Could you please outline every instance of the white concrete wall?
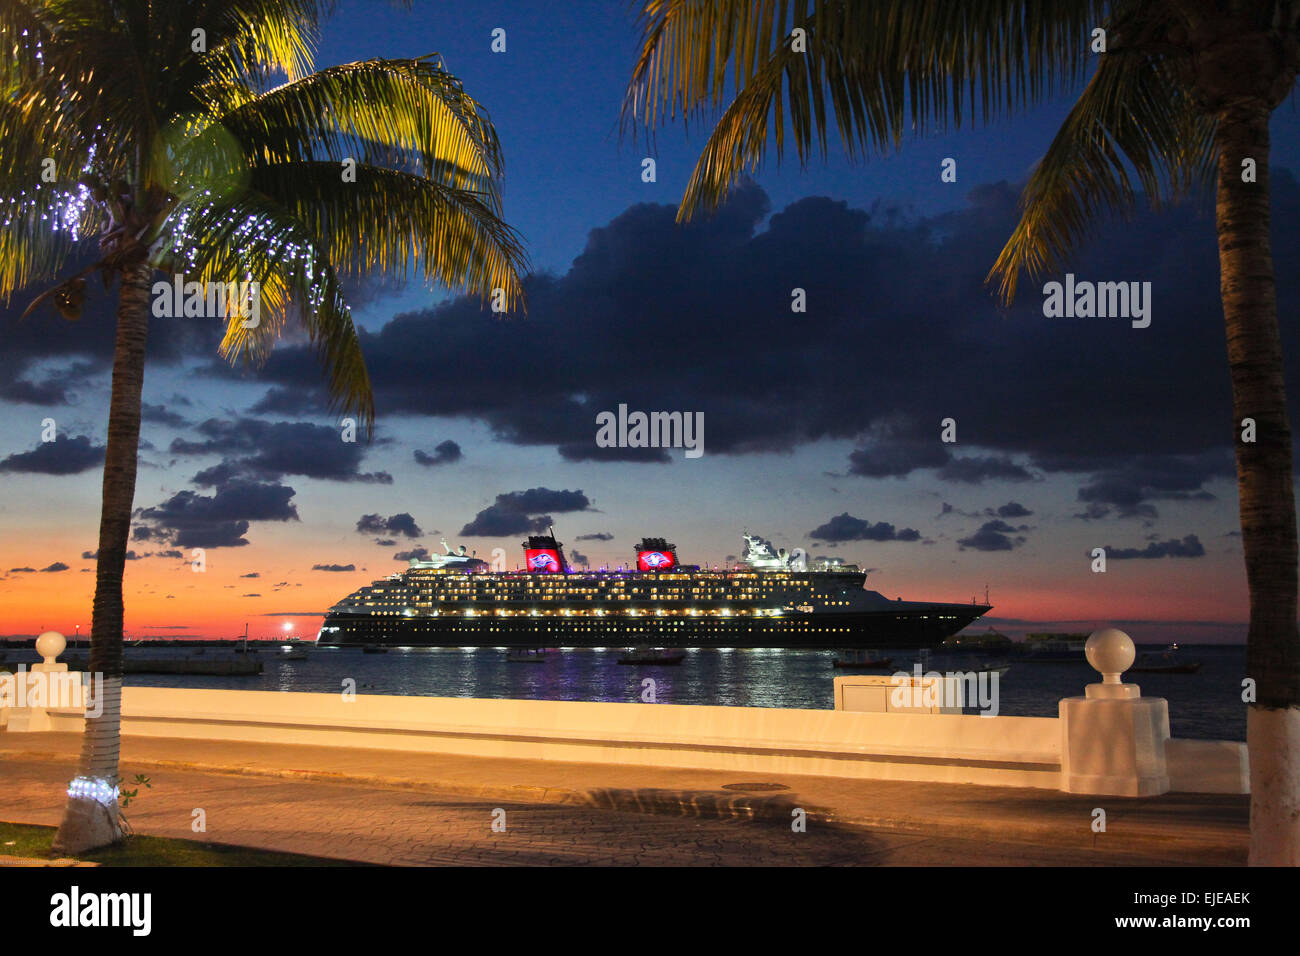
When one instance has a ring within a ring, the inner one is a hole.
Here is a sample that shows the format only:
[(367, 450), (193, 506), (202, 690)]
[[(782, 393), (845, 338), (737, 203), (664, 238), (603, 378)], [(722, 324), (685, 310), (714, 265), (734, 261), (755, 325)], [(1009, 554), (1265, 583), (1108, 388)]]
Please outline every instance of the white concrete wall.
[[(351, 703), (336, 694), (133, 687), (123, 688), (123, 734), (130, 735), (339, 746), (485, 756), (710, 769), (767, 774), (787, 773), (1058, 789), (1060, 785), (1061, 737), (1060, 719), (648, 704), (358, 695)], [(1245, 745), (1236, 742), (1171, 740), (1166, 749), (1173, 791), (1248, 793)], [(51, 730), (79, 731), (84, 721), (71, 711), (51, 711)]]
[(361, 747), (488, 756), (874, 778), (1056, 788), (1059, 774), (1059, 733), (1055, 718), (1038, 718), (856, 713), (825, 710), (359, 695), (350, 703), (337, 694), (319, 694), (129, 687), (123, 690), (123, 734)]
[(1171, 792), (1250, 793), (1250, 778), (1247, 746), (1245, 742), (1214, 740), (1172, 739), (1166, 742), (1165, 752)]

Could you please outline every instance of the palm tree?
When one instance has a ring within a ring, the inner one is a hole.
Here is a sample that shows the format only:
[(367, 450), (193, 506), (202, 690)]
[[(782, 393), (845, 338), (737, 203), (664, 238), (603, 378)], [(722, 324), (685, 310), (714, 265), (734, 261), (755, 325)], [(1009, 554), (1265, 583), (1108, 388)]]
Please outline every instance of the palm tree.
[[(1252, 795), (1251, 862), (1300, 865), (1300, 635), (1297, 630), (1297, 537), (1292, 454), (1270, 248), (1269, 118), (1292, 92), (1300, 64), (1300, 2), (1293, 0), (989, 0), (967, 3), (919, 0), (642, 0), (642, 47), (624, 103), (624, 128), (651, 130), (679, 113), (688, 122), (720, 109), (679, 207), (679, 222), (718, 204), (738, 178), (760, 165), (772, 138), (779, 163), (789, 135), (802, 165), (835, 134), (851, 157), (898, 149), (906, 132), (923, 135), (1025, 109), (1089, 80), (1023, 191), (1020, 221), (988, 276), (1006, 302), (1013, 300), (1018, 276), (1057, 270), (1103, 209), (1129, 213), (1145, 195), (1160, 203), (1215, 184), (1222, 299), (1228, 345), (1241, 519), (1250, 603), (1247, 670), (1256, 683), (1256, 698), (1247, 713)], [(1247, 417), (1255, 421), (1255, 441), (1240, 440)]]
[(340, 284), (378, 270), (401, 279), (417, 268), (426, 278), (512, 305), (520, 299), (525, 257), (517, 234), (500, 219), (501, 151), (490, 118), (434, 56), (357, 62), (312, 72), (312, 54), (326, 0), (0, 0), (0, 282), (0, 299), (32, 284), (53, 285), (31, 305), (51, 298), (68, 319), (78, 316), (88, 274), (118, 283), (115, 343), (89, 667), (105, 676), (103, 716), (88, 720), (81, 757), (55, 844), (59, 852), (76, 853), (120, 839), (117, 798), (123, 611), (122, 580), (133, 502), (152, 278), (158, 273), (200, 283), (256, 283), (258, 309), (232, 296), (218, 317), (227, 325), (220, 351), (230, 360), (262, 360), (289, 318), (300, 322), (320, 358), (335, 409), (373, 426), (373, 398), (357, 335)]

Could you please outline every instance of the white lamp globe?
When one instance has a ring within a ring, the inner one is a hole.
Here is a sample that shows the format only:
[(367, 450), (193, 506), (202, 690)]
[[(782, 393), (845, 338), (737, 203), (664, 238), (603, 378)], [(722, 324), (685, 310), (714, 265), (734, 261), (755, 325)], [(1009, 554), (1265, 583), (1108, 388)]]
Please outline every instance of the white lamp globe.
[(1136, 654), (1134, 642), (1125, 632), (1113, 627), (1098, 629), (1090, 635), (1085, 644), (1085, 656), (1093, 668), (1102, 674), (1104, 683), (1120, 683), (1123, 673), (1131, 667), (1135, 659)]
[(53, 630), (44, 632), (36, 639), (35, 646), (36, 652), (43, 658), (46, 663), (53, 663), (58, 656), (66, 649), (66, 639), (62, 633)]

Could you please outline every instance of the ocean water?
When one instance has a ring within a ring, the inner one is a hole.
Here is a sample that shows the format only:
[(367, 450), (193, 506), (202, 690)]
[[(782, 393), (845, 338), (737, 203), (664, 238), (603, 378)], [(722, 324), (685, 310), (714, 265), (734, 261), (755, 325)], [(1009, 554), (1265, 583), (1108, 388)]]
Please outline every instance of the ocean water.
[[(643, 678), (654, 678), (657, 703), (827, 709), (833, 708), (833, 677), (843, 672), (832, 667), (837, 652), (751, 649), (689, 651), (680, 667), (617, 665), (623, 649), (555, 651), (544, 663), (511, 663), (502, 650), (482, 648), (393, 650), (383, 655), (366, 655), (358, 649), (311, 648), (307, 660), (284, 660), (273, 646), (260, 650), (265, 672), (258, 676), (238, 677), (127, 675), (129, 685), (218, 688), (295, 692), (340, 692), (345, 678), (355, 680), (358, 692), (399, 695), (641, 702)], [(1245, 707), (1241, 697), (1246, 658), (1242, 646), (1188, 646), (1180, 652), (1184, 659), (1203, 663), (1198, 674), (1129, 674), (1127, 680), (1140, 684), (1143, 695), (1163, 697), (1169, 700), (1171, 732), (1174, 737), (1245, 740)], [(1056, 716), (1061, 697), (1083, 695), (1085, 685), (1101, 678), (1084, 662), (1030, 664), (1011, 657), (1011, 669), (997, 681), (999, 713), (1011, 716)], [(192, 651), (174, 648), (130, 648), (127, 654), (151, 657), (188, 656)], [(935, 656), (930, 665), (933, 670), (970, 669), (960, 658)], [(916, 652), (891, 653), (893, 670), (912, 670)], [(230, 652), (208, 648), (205, 658), (228, 656)], [(19, 655), (9, 652), (10, 663), (18, 663)]]

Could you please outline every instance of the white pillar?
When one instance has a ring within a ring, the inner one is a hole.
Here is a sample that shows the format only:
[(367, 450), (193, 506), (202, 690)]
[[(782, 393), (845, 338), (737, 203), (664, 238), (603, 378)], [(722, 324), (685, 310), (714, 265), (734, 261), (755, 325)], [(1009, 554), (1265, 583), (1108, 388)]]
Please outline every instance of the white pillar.
[(1059, 702), (1062, 765), (1060, 789), (1073, 793), (1127, 796), (1150, 796), (1170, 791), (1164, 746), (1170, 737), (1167, 700), (1141, 696), (1139, 685), (1123, 683), (1122, 675), (1135, 660), (1135, 648), (1130, 636), (1114, 628), (1104, 628), (1091, 634), (1084, 649), (1089, 663), (1102, 674), (1102, 682), (1087, 685), (1084, 697), (1070, 697)]
[[(56, 631), (48, 631), (41, 634), (35, 642), (36, 652), (42, 656), (44, 662), (33, 665), (25, 671), (16, 672), (13, 677), (24, 685), (20, 693), (16, 693), (16, 699), (24, 702), (38, 700), (42, 702), (39, 706), (16, 706), (10, 709), (6, 727), (7, 732), (39, 732), (50, 731), (54, 728), (48, 709), (60, 707), (60, 703), (54, 696), (59, 683), (51, 675), (67, 673), (68, 664), (57, 662), (57, 657), (66, 649), (66, 640), (62, 634)], [(44, 685), (38, 691), (38, 685)]]

